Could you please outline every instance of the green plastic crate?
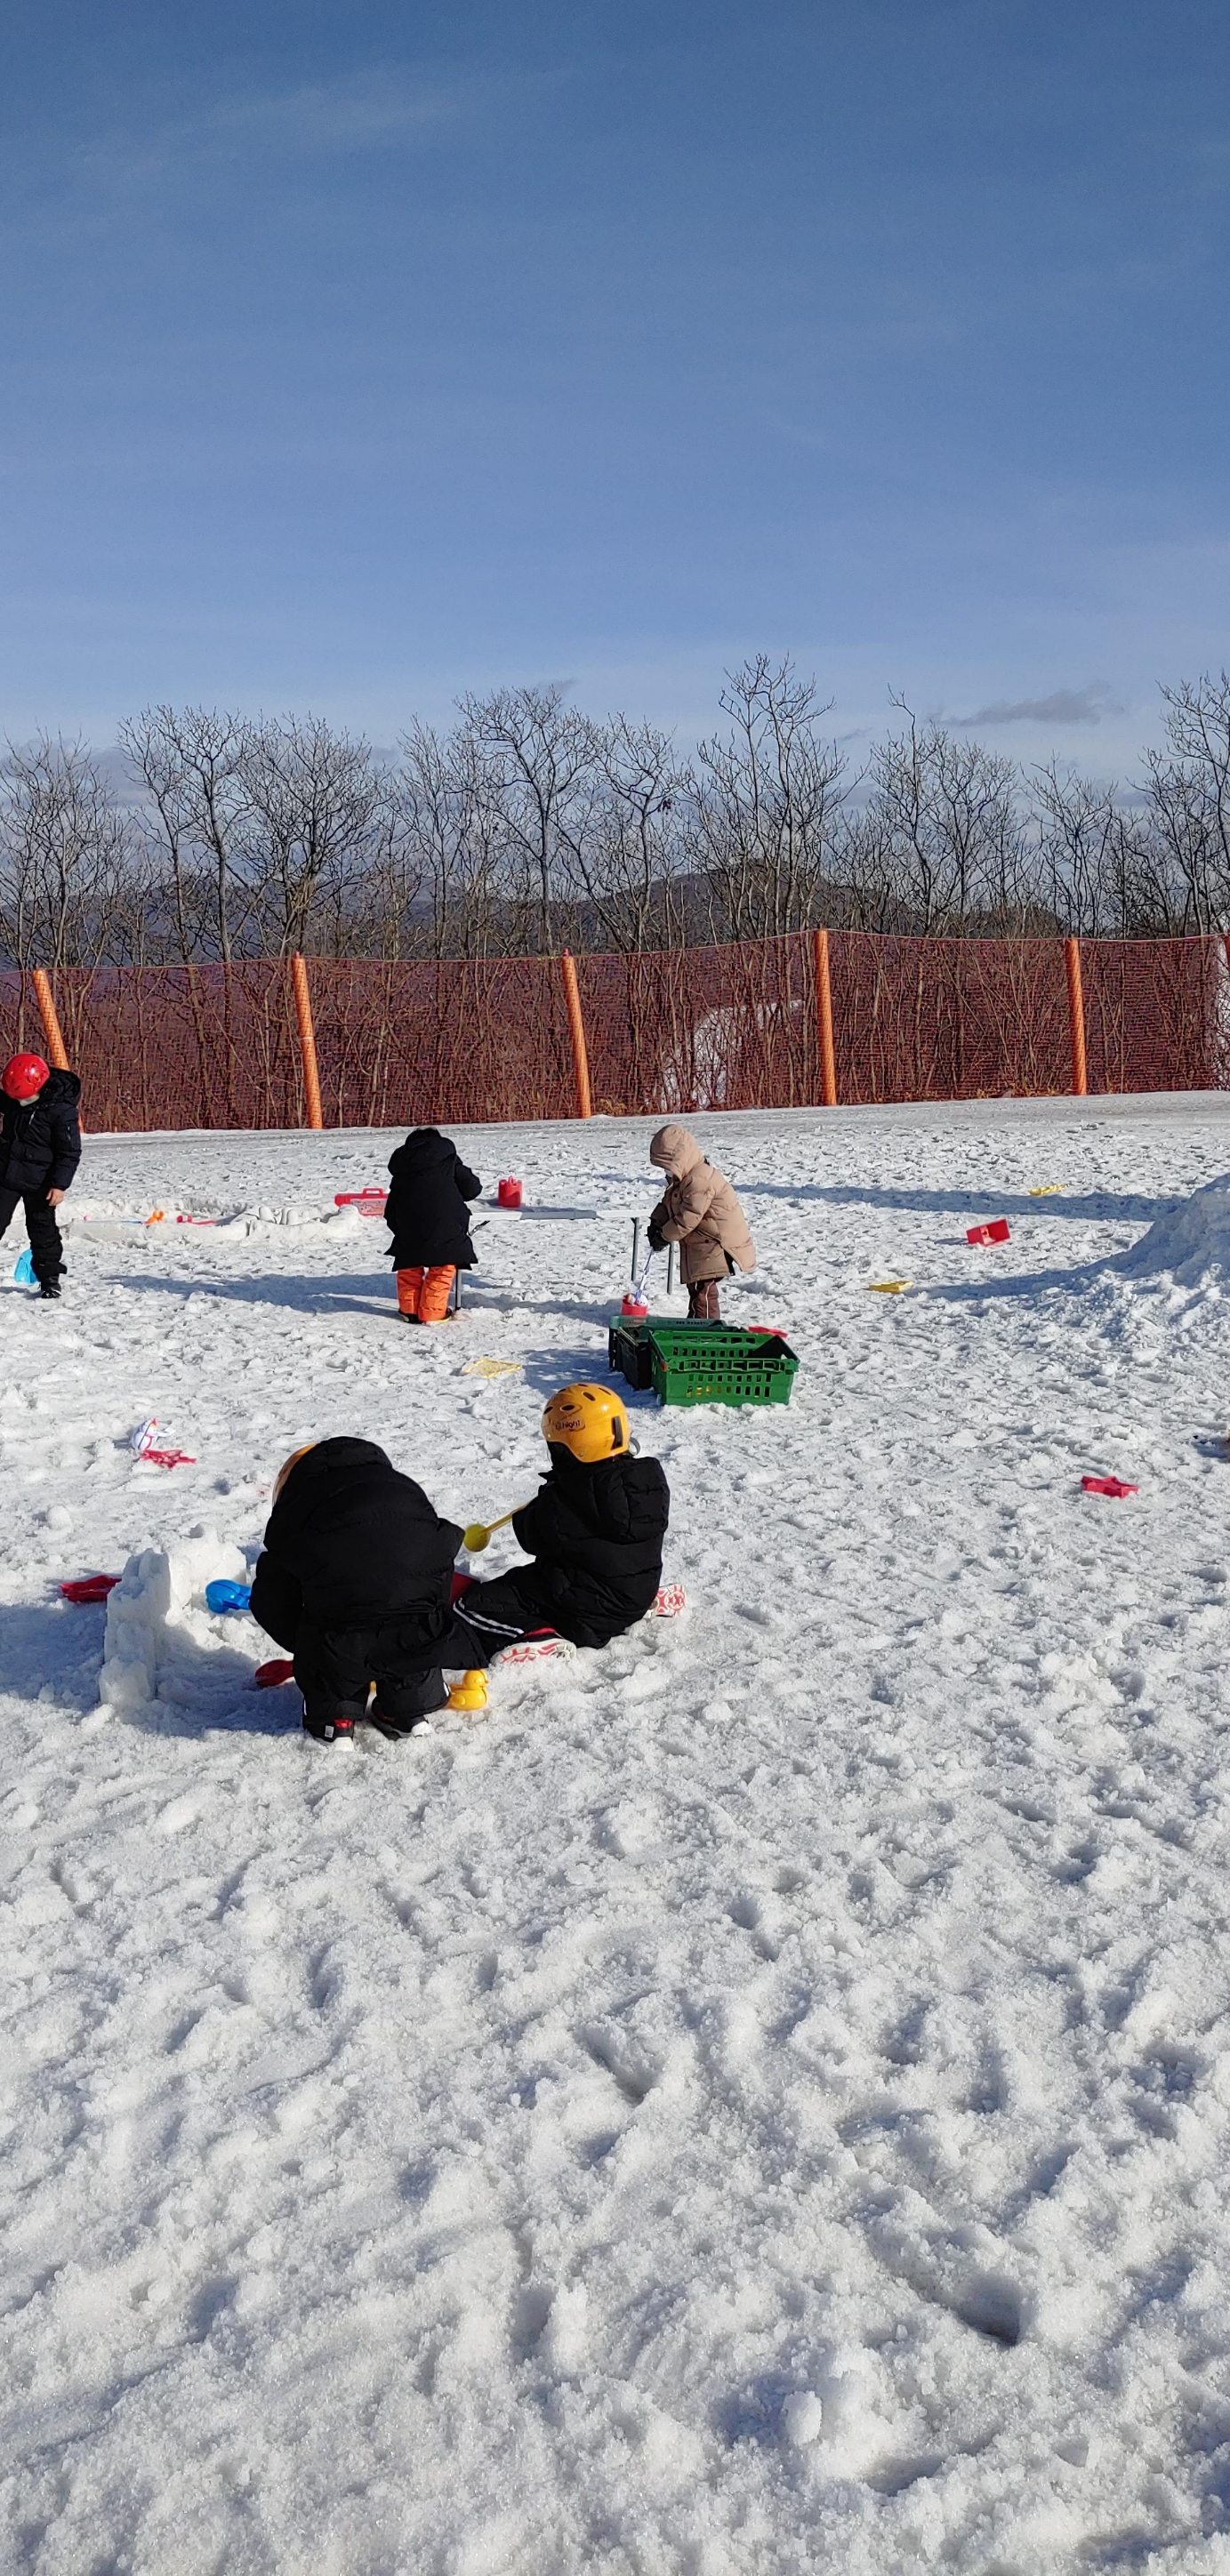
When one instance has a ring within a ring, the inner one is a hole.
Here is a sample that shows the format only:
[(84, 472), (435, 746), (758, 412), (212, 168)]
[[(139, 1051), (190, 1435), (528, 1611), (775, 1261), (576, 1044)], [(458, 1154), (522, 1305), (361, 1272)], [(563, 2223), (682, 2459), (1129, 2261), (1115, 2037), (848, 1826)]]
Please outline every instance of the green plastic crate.
[(718, 1324), (670, 1324), (651, 1324), (648, 1331), (652, 1387), (664, 1405), (719, 1403), (727, 1406), (789, 1404), (799, 1360), (782, 1336)]
[(652, 1384), (652, 1356), (649, 1345), (650, 1332), (661, 1327), (670, 1328), (673, 1319), (669, 1317), (648, 1317), (637, 1320), (616, 1316), (610, 1319), (608, 1346), (608, 1365), (611, 1372), (621, 1374), (629, 1385), (638, 1390), (648, 1390)]

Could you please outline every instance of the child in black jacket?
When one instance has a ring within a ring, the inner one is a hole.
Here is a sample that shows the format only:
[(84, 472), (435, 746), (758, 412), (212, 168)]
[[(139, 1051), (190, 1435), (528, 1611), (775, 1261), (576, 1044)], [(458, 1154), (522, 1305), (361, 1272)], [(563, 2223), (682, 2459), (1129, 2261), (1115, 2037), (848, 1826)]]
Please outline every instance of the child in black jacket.
[[(353, 1741), (355, 1721), (367, 1714), (389, 1739), (405, 1734), (447, 1698), (441, 1671), (455, 1558), (462, 1543), (461, 1529), (440, 1519), (417, 1483), (395, 1470), (383, 1449), (366, 1440), (338, 1436), (293, 1453), (279, 1475), (251, 1594), (251, 1613), (276, 1641), (293, 1653), (295, 1677), (304, 1697), (303, 1727), (321, 1742)], [(374, 1681), (377, 1696), (369, 1712), (368, 1693)]]
[(663, 1543), (669, 1519), (669, 1488), (660, 1462), (632, 1455), (629, 1419), (620, 1397), (599, 1384), (575, 1384), (560, 1391), (547, 1405), (542, 1422), (552, 1464), (536, 1498), (513, 1516), (512, 1530), (534, 1561), (492, 1581), (470, 1583), (459, 1595), (445, 1661), (463, 1659), (477, 1669), (503, 1650), (533, 1635), (553, 1632), (581, 1646), (603, 1647), (647, 1614), (661, 1585)]
[(479, 1196), (482, 1183), (461, 1161), (452, 1142), (433, 1127), (414, 1130), (390, 1158), (391, 1187), (385, 1205), (385, 1219), (393, 1234), (391, 1256), (396, 1269), (399, 1311), (405, 1321), (423, 1324), (442, 1322), (447, 1315), (449, 1295), (457, 1269), (475, 1265), (467, 1202)]
[(51, 1070), (43, 1058), (27, 1053), (13, 1056), (0, 1073), (0, 1238), (5, 1233), (20, 1200), (24, 1205), (32, 1263), (43, 1300), (59, 1299), (64, 1245), (54, 1213), (72, 1182), (82, 1151), (77, 1105), (81, 1087), (78, 1075), (65, 1070)]

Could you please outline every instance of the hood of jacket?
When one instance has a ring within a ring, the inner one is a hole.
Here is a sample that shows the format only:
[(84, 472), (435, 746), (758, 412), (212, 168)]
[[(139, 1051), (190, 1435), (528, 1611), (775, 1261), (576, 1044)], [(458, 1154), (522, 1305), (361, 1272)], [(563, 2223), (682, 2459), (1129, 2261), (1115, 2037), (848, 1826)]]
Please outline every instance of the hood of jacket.
[(653, 1165), (667, 1173), (670, 1178), (679, 1179), (706, 1159), (698, 1142), (689, 1130), (681, 1124), (666, 1124), (655, 1133), (649, 1146), (649, 1159)]
[(319, 1504), (335, 1491), (337, 1477), (348, 1470), (384, 1470), (389, 1478), (398, 1474), (380, 1445), (357, 1437), (339, 1436), (313, 1444), (293, 1466), (270, 1515), (269, 1529), (277, 1522), (275, 1539), (282, 1544), (303, 1528)]
[(403, 1177), (426, 1172), (437, 1166), (452, 1166), (457, 1159), (455, 1145), (435, 1127), (415, 1129), (391, 1155), (388, 1167), (391, 1173)]
[(33, 1099), (27, 1102), (10, 1104), (15, 1108), (32, 1109), (62, 1105), (75, 1106), (81, 1095), (81, 1080), (77, 1074), (66, 1069), (53, 1069)]

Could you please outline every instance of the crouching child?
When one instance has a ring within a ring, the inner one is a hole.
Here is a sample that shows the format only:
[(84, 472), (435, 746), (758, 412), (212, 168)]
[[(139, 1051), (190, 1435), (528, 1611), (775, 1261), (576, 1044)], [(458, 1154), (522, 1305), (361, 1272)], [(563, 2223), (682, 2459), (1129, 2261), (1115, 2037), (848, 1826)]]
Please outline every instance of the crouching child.
[[(315, 1739), (328, 1743), (352, 1741), (356, 1722), (366, 1715), (389, 1740), (408, 1734), (445, 1700), (441, 1648), (450, 1624), (449, 1605), (454, 1563), (463, 1532), (438, 1516), (417, 1482), (395, 1470), (382, 1448), (361, 1438), (335, 1437), (296, 1451), (280, 1471), (250, 1598), (253, 1617), (294, 1657), (294, 1676), (304, 1697), (303, 1725)], [(374, 1683), (377, 1697), (368, 1709), (369, 1688)]]
[(640, 1620), (653, 1606), (661, 1584), (663, 1543), (669, 1520), (669, 1487), (660, 1462), (634, 1455), (627, 1410), (616, 1393), (598, 1384), (572, 1384), (551, 1398), (541, 1420), (552, 1463), (535, 1499), (512, 1515), (513, 1533), (532, 1561), (490, 1581), (468, 1583), (458, 1596), (446, 1659), (477, 1668), (529, 1642), (562, 1637), (577, 1646), (603, 1647)]

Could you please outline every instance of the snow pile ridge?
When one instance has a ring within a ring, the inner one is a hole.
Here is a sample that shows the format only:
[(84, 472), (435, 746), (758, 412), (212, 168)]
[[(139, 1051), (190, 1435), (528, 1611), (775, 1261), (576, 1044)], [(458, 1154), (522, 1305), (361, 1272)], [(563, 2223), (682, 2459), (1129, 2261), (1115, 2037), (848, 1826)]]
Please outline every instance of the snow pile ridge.
[(98, 1686), (102, 1705), (130, 1711), (158, 1698), (178, 1700), (184, 1696), (185, 1666), (199, 1665), (201, 1653), (215, 1653), (234, 1643), (234, 1620), (228, 1636), (223, 1622), (204, 1607), (204, 1585), (216, 1577), (246, 1582), (249, 1568), (239, 1549), (203, 1527), (170, 1550), (148, 1549), (128, 1558), (120, 1584), (108, 1596), (103, 1662)]
[(1112, 1266), (1131, 1278), (1166, 1272), (1172, 1274), (1180, 1284), (1194, 1286), (1211, 1275), (1230, 1278), (1230, 1173), (1194, 1190), (1188, 1199), (1156, 1219), (1137, 1244), (1116, 1259)]

